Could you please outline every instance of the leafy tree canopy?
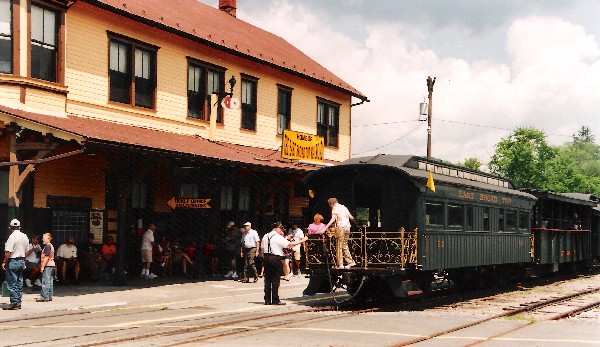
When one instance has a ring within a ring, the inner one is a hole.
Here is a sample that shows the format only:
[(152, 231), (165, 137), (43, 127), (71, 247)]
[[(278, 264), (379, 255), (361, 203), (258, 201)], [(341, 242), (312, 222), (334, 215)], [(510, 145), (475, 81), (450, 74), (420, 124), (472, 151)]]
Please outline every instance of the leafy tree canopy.
[(600, 146), (595, 143), (595, 137), (588, 127), (583, 126), (573, 137), (573, 141), (560, 146), (551, 146), (547, 144), (545, 134), (540, 130), (532, 128), (519, 128), (506, 138), (502, 139), (496, 146), (496, 151), (491, 160), (489, 166), (492, 172), (508, 178), (519, 188), (542, 189), (557, 192), (572, 192), (587, 193), (600, 196)]
[(508, 178), (519, 188), (544, 189), (548, 174), (548, 166), (549, 162), (556, 154), (556, 149), (549, 145), (546, 140), (546, 136), (543, 131), (533, 128), (525, 127), (523, 128), (517, 128), (513, 133), (496, 144), (496, 153), (492, 156), (489, 166), (491, 172)]
[(464, 162), (460, 162), (456, 165), (460, 166), (473, 170), (477, 171), (481, 171), (481, 166), (484, 164), (478, 160), (478, 159), (474, 157), (469, 157), (471, 158), (466, 158)]

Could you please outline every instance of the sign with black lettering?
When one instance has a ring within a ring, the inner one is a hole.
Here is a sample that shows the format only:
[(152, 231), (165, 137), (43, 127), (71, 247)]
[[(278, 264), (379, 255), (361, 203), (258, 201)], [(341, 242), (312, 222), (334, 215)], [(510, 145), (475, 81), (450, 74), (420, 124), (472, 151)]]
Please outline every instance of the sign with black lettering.
[(209, 209), (212, 207), (208, 204), (212, 199), (192, 198), (177, 198), (173, 197), (166, 203), (173, 209), (180, 208), (203, 209)]
[(282, 141), (282, 158), (291, 159), (306, 160), (310, 161), (323, 162), (324, 158), (324, 138), (316, 135), (292, 131), (290, 130), (284, 130)]

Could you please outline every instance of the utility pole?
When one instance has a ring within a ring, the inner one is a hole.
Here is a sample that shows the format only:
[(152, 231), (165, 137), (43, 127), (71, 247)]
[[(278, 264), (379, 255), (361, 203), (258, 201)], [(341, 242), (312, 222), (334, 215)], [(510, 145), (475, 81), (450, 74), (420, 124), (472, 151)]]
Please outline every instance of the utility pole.
[(433, 87), (435, 83), (436, 77), (434, 77), (428, 76), (427, 80), (428, 94), (428, 126), (427, 131), (428, 135), (427, 142), (427, 158), (431, 158), (431, 142), (432, 120), (432, 101)]

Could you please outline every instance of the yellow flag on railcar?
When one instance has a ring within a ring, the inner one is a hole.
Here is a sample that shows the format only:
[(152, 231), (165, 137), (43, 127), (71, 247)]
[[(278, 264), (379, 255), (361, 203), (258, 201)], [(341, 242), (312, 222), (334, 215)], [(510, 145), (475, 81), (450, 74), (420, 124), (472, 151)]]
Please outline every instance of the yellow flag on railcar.
[(433, 172), (429, 171), (429, 174), (426, 186), (428, 188), (435, 193), (435, 186), (433, 178), (432, 173)]

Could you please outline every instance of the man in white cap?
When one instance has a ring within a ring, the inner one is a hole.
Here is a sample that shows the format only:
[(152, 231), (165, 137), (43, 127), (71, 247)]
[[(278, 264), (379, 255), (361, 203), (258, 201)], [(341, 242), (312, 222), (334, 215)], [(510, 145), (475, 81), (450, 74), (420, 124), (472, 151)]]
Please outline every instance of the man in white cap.
[(244, 271), (242, 272), (244, 275), (240, 281), (248, 284), (250, 277), (249, 269), (251, 269), (254, 277), (254, 283), (258, 281), (258, 273), (255, 264), (255, 257), (259, 257), (260, 238), (257, 231), (252, 229), (250, 221), (243, 224), (244, 230), (241, 237), (242, 245), (240, 252), (240, 256), (244, 258)]
[(21, 309), (21, 305), (23, 290), (23, 275), (25, 264), (25, 255), (29, 240), (27, 236), (20, 231), (21, 227), (20, 221), (16, 219), (12, 219), (9, 226), (11, 233), (5, 245), (5, 254), (1, 269), (6, 270), (8, 289), (10, 296), (10, 305), (4, 306), (3, 310), (16, 310)]

